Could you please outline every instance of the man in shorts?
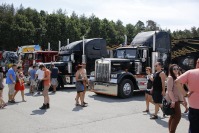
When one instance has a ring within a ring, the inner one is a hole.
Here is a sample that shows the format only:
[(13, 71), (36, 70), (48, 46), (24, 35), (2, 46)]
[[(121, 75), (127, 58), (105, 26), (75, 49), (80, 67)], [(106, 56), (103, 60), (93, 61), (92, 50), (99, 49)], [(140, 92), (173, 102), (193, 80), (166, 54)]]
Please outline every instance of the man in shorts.
[(49, 101), (49, 97), (48, 93), (51, 83), (51, 77), (50, 79), (51, 74), (50, 70), (45, 67), (44, 65), (40, 65), (41, 70), (45, 71), (44, 72), (44, 78), (42, 79), (43, 81), (44, 88), (42, 93), (43, 93), (44, 98), (44, 102), (42, 107), (39, 108), (41, 109), (49, 109), (50, 107)]
[(51, 65), (51, 82), (53, 89), (53, 93), (56, 93), (56, 89), (58, 85), (58, 81), (57, 80), (59, 72), (58, 68), (54, 66), (56, 65), (52, 64)]
[[(190, 125), (189, 126), (189, 133), (199, 133), (199, 128), (198, 124), (199, 122), (199, 90), (198, 86), (199, 80), (199, 58), (196, 63), (196, 69), (194, 69), (187, 71), (178, 77), (175, 81), (177, 83), (177, 87), (182, 93), (185, 97), (188, 97), (189, 107), (189, 112), (188, 116)], [(181, 84), (187, 84), (188, 86), (188, 93), (185, 91)]]
[(35, 75), (37, 70), (36, 71), (36, 67), (34, 64), (32, 68), (34, 68), (29, 71), (30, 79), (30, 93), (33, 94), (34, 93), (34, 89), (36, 85), (35, 79)]
[(37, 77), (38, 80), (37, 85), (37, 89), (38, 93), (36, 94), (40, 94), (40, 93), (43, 89), (43, 80), (42, 80), (44, 77), (44, 71), (42, 71), (40, 66), (42, 65), (40, 65), (38, 70), (36, 71), (35, 80)]
[(8, 84), (9, 91), (8, 94), (8, 100), (9, 98), (8, 102), (11, 103), (15, 103), (15, 100), (13, 98), (15, 90), (16, 78), (16, 74), (17, 66), (18, 65), (14, 64), (12, 66), (8, 71), (6, 75), (6, 84)]
[(162, 105), (162, 100), (164, 95), (165, 97), (165, 84), (166, 76), (164, 72), (162, 70), (162, 63), (160, 62), (156, 62), (154, 68), (155, 66), (156, 73), (154, 74), (153, 83), (152, 95), (153, 101), (155, 105), (155, 111), (154, 115), (149, 119), (158, 119), (158, 118), (157, 114), (159, 110), (159, 106), (161, 109)]

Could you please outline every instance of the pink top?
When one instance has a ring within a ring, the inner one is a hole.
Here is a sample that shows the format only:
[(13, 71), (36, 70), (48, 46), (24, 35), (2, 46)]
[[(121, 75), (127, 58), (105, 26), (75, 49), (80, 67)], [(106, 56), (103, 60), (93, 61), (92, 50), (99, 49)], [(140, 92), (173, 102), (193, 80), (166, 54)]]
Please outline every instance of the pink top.
[(170, 76), (168, 76), (167, 81), (167, 86), (166, 99), (173, 102), (183, 101), (183, 95), (182, 94), (178, 89), (175, 83), (174, 84), (174, 79)]
[(184, 84), (187, 83), (189, 91), (189, 92), (193, 92), (188, 99), (189, 103), (189, 105), (190, 107), (195, 109), (199, 109), (199, 69), (192, 69), (194, 70), (190, 70), (186, 72), (180, 76), (178, 78), (179, 81)]

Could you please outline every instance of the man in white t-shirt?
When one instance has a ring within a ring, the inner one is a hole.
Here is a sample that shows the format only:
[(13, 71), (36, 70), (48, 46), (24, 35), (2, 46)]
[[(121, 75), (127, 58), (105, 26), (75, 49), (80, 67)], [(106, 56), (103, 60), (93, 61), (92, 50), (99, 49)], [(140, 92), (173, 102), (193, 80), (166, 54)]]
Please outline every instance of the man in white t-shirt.
[(37, 88), (38, 94), (40, 94), (40, 93), (43, 89), (43, 83), (42, 79), (44, 78), (44, 71), (42, 71), (40, 67), (39, 68), (36, 72), (35, 77), (36, 78), (38, 79)]

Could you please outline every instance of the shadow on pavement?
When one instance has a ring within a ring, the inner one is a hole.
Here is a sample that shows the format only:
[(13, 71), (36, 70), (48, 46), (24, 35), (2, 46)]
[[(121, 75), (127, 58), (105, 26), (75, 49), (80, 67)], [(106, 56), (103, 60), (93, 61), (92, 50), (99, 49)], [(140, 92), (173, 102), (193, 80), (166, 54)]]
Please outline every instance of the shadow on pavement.
[(83, 110), (84, 109), (80, 106), (75, 106), (72, 111), (78, 112), (77, 111)]
[(33, 110), (31, 115), (43, 115), (46, 111), (47, 110), (43, 110), (37, 109), (39, 110)]
[(188, 121), (188, 113), (182, 113), (182, 118), (183, 118)]
[(160, 118), (159, 116), (159, 118), (155, 120), (157, 124), (161, 125), (163, 127), (168, 128), (168, 121), (161, 120), (166, 118)]
[(99, 94), (94, 95), (90, 95), (87, 97), (94, 98), (92, 99), (100, 101), (105, 102), (110, 102), (108, 103), (112, 102), (110, 103), (115, 102), (122, 102), (137, 101), (145, 101), (144, 94), (143, 92), (135, 92), (132, 97), (124, 99), (117, 97), (105, 95)]

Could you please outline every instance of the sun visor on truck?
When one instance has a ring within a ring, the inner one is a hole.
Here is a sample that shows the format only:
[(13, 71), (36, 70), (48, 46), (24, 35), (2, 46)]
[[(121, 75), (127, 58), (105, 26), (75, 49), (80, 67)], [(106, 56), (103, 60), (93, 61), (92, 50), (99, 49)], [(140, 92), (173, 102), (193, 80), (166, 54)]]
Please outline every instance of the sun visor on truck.
[(153, 35), (156, 34), (156, 43), (155, 47), (157, 48), (154, 48), (158, 51), (165, 52), (169, 51), (171, 43), (170, 38), (170, 37), (169, 33), (162, 31), (150, 31), (146, 32), (142, 32), (136, 35), (132, 42), (131, 43), (132, 46), (145, 46), (153, 48)]

